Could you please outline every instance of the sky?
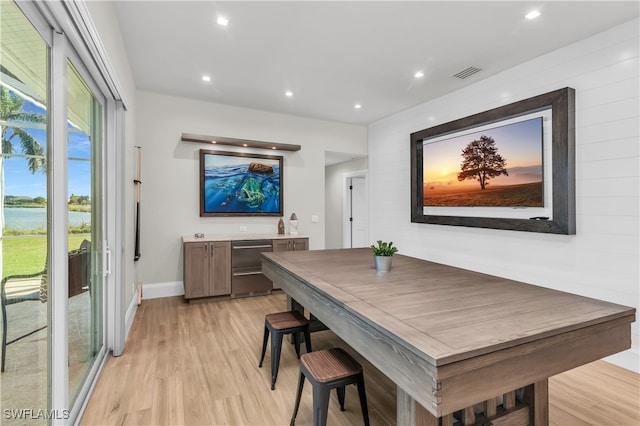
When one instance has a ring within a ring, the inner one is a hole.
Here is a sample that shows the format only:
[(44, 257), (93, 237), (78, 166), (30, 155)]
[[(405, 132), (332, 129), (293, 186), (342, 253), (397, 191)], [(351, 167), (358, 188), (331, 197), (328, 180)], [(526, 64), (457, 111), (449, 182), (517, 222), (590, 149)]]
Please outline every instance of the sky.
[(251, 155), (247, 156), (243, 156), (243, 154), (239, 154), (239, 156), (227, 155), (205, 155), (205, 168), (214, 167), (232, 166), (245, 165), (253, 161), (257, 161), (268, 164), (273, 165), (277, 165), (279, 164), (278, 160), (272, 159), (262, 158), (259, 156), (255, 156)]
[[(68, 168), (68, 195), (91, 195), (90, 141), (88, 136), (70, 125), (69, 132), (68, 157), (70, 158)], [(33, 174), (28, 169), (27, 159), (14, 157), (5, 159), (4, 169), (5, 189), (5, 195), (36, 197), (47, 197), (46, 175), (40, 172)], [(46, 129), (24, 129), (29, 133), (45, 148), (45, 154), (47, 150), (46, 141)], [(45, 109), (25, 100), (23, 107), (23, 111), (46, 114)], [(14, 138), (13, 142), (14, 148), (14, 154), (21, 154), (22, 150), (18, 139)]]
[(423, 152), (424, 180), (425, 185), (436, 186), (460, 187), (468, 185), (478, 185), (477, 181), (468, 179), (460, 183), (457, 178), (463, 158), (461, 154), (466, 145), (484, 135), (493, 138), (499, 154), (506, 159), (507, 169), (509, 177), (497, 177), (491, 180), (495, 184), (517, 184), (531, 182), (542, 181), (542, 117), (523, 121), (437, 141), (432, 143), (425, 142)]

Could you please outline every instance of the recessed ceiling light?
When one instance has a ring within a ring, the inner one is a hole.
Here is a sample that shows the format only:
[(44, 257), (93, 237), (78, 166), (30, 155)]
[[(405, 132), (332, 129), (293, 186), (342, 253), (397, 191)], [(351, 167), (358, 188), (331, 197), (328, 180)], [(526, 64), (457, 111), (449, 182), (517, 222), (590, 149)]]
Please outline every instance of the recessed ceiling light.
[(206, 82), (210, 82), (211, 81), (211, 77), (208, 75), (203, 75), (202, 77), (202, 81)]
[(541, 15), (539, 11), (535, 10), (530, 12), (529, 12), (525, 17), (530, 20), (534, 19), (540, 16)]
[(247, 147), (249, 145), (245, 143), (245, 144), (242, 145), (245, 147)]
[(285, 94), (285, 96), (290, 97), (294, 96), (293, 95), (293, 92), (289, 91), (286, 91)]
[(360, 104), (355, 104), (354, 107), (356, 109), (361, 109), (362, 107), (362, 105)]
[(422, 78), (424, 75), (425, 74), (421, 71), (419, 71), (414, 74), (415, 79), (416, 78)]
[(218, 16), (217, 21), (218, 24), (222, 26), (228, 26), (228, 24), (229, 22), (227, 18), (220, 16)]

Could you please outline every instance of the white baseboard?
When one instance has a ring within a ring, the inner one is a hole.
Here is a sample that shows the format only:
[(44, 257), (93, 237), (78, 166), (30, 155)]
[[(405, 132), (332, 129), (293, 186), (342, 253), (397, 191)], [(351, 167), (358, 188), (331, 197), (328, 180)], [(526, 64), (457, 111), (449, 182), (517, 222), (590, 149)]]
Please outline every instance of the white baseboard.
[(184, 287), (182, 281), (178, 281), (174, 282), (170, 282), (147, 284), (143, 284), (142, 289), (143, 299), (151, 299), (167, 297), (180, 296), (184, 295)]
[(618, 353), (605, 358), (603, 359), (606, 361), (621, 367), (635, 372), (640, 374), (640, 354), (638, 348), (632, 348), (622, 352)]
[(137, 293), (133, 293), (130, 302), (125, 315), (125, 343), (127, 338), (133, 322), (135, 315), (137, 311), (138, 304), (137, 303)]

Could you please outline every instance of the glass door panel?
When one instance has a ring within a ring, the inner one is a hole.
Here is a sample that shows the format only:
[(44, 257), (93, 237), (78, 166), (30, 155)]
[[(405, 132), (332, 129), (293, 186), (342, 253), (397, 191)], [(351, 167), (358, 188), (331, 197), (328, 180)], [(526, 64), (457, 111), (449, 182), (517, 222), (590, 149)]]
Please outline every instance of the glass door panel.
[(48, 409), (49, 371), (48, 258), (49, 236), (48, 213), (48, 183), (47, 164), (48, 142), (47, 121), (49, 58), (49, 47), (16, 5), (12, 2), (0, 1), (0, 123), (2, 146), (0, 161), (0, 266), (2, 278), (1, 298), (2, 318), (2, 370), (0, 376), (2, 424), (47, 424), (47, 419), (37, 415)]
[(102, 205), (102, 126), (103, 109), (72, 63), (68, 61), (67, 69), (68, 81), (67, 91), (68, 109), (68, 189), (69, 255), (68, 286), (69, 290), (68, 323), (69, 377), (69, 402), (73, 405), (87, 377), (92, 366), (103, 346), (103, 288), (102, 253), (103, 236)]

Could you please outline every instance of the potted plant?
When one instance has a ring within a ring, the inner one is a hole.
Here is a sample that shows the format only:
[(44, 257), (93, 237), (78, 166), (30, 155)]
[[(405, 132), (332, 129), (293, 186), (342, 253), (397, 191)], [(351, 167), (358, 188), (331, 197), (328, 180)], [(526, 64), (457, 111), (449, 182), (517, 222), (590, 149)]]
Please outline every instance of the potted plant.
[(398, 250), (394, 245), (393, 247), (393, 242), (383, 242), (382, 240), (378, 240), (377, 245), (371, 245), (372, 250), (374, 254), (374, 259), (376, 271), (381, 272), (387, 272), (391, 269), (392, 257)]

